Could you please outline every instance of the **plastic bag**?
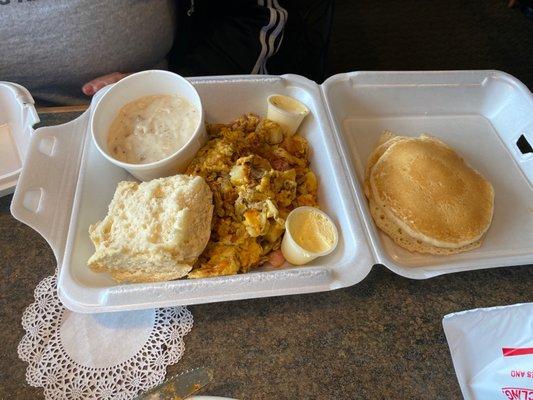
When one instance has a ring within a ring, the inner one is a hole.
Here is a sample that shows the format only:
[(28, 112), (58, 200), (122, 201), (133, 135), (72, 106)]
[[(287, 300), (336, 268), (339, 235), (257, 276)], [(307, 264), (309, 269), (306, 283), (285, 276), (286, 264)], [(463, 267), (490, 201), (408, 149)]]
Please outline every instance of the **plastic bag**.
[(533, 303), (499, 307), (476, 309), (446, 315), (443, 319), (443, 326), (450, 350), (455, 370), (463, 396), (467, 400), (489, 400), (493, 399), (522, 400), (533, 400)]

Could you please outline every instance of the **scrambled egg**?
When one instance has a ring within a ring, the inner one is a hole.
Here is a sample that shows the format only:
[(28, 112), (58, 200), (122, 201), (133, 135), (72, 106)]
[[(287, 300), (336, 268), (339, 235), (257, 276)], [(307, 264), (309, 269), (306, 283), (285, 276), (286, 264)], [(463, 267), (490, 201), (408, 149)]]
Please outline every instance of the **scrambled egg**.
[(269, 120), (262, 120), (256, 115), (248, 114), (229, 124), (208, 125), (207, 130), (210, 139), (199, 151), (187, 169), (187, 174), (200, 175), (205, 179), (213, 192), (214, 210), (211, 237), (204, 251), (187, 277), (194, 278), (244, 273), (267, 261), (269, 252), (280, 248), (286, 217), (291, 210), (299, 206), (317, 206), (317, 178), (309, 167), (309, 147), (306, 139), (296, 134), (287, 138), (278, 124)]

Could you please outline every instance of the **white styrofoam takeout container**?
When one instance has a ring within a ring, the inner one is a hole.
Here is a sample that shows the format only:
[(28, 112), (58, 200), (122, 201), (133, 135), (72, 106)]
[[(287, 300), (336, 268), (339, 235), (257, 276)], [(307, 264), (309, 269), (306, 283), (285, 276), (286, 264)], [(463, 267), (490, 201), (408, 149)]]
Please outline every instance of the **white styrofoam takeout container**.
[(0, 197), (10, 194), (14, 192), (30, 140), (33, 125), (39, 121), (34, 105), (33, 99), (29, 92), (21, 86), (13, 83), (5, 82), (0, 81)]
[[(324, 211), (333, 218), (339, 228), (339, 244), (334, 252), (305, 266), (276, 269), (266, 266), (245, 274), (201, 279), (139, 284), (116, 284), (108, 275), (91, 272), (85, 263), (94, 250), (87, 233), (89, 225), (104, 217), (117, 183), (132, 176), (109, 162), (92, 145), (88, 128), (90, 110), (75, 120), (63, 125), (38, 129), (33, 137), (11, 208), (13, 215), (41, 233), (52, 247), (60, 268), (58, 287), (60, 297), (67, 307), (78, 312), (101, 312), (148, 308), (324, 291), (353, 285), (364, 279), (374, 264), (383, 264), (399, 275), (415, 279), (424, 279), (447, 273), (508, 265), (520, 265), (533, 263), (533, 154), (522, 154), (515, 143), (522, 134), (533, 144), (533, 97), (526, 87), (513, 77), (498, 71), (457, 71), (453, 72), (359, 72), (335, 75), (320, 85), (297, 75), (208, 77), (190, 79), (202, 98), (206, 121), (226, 122), (248, 111), (265, 116), (267, 95), (278, 93), (295, 97), (310, 108), (311, 112), (299, 130), (309, 141), (312, 149), (311, 164), (319, 179), (319, 201)], [(406, 252), (375, 228), (361, 186), (364, 164), (384, 128), (399, 134), (417, 136), (422, 133), (430, 133), (450, 144), (491, 182), (495, 189), (495, 210), (493, 222), (481, 247), (470, 252), (447, 256), (434, 256)]]

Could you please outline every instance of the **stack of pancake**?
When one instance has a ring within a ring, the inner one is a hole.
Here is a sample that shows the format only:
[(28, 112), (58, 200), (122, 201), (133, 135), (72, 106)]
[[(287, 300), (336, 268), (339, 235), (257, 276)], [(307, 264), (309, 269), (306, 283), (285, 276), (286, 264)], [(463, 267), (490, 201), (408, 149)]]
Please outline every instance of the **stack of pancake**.
[(494, 206), (494, 191), (492, 186), (482, 175), (472, 168), (449, 146), (436, 138), (424, 135), (417, 138), (398, 136), (384, 131), (377, 146), (369, 157), (365, 172), (364, 189), (369, 202), (370, 210), (376, 225), (402, 247), (410, 251), (433, 254), (448, 255), (475, 249), (481, 245), (484, 235), (491, 224)]

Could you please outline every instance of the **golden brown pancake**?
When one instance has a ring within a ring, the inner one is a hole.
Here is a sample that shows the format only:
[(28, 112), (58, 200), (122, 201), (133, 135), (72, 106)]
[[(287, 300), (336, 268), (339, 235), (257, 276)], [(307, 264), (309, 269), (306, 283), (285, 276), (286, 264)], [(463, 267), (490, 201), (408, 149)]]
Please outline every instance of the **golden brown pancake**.
[(482, 239), (458, 248), (450, 248), (438, 247), (427, 244), (418, 239), (411, 237), (406, 231), (402, 230), (400, 226), (395, 224), (391, 219), (389, 219), (383, 209), (370, 198), (369, 203), (371, 214), (377, 226), (391, 238), (395, 243), (409, 251), (437, 255), (450, 255), (472, 250), (479, 247), (482, 243)]
[[(377, 206), (373, 214), (379, 209), (385, 216), (387, 224), (399, 229), (415, 241), (434, 247), (459, 250), (468, 245), (480, 246), (474, 242), (479, 241), (490, 225), (492, 219), (494, 202), (494, 192), (491, 184), (472, 168), (448, 146), (439, 140), (425, 136), (418, 138), (409, 138), (391, 143), (383, 153), (371, 170), (369, 181), (371, 192), (368, 196)], [(384, 228), (384, 222), (379, 222), (374, 215), (377, 224), (401, 245), (390, 232), (393, 228)]]
[(367, 164), (365, 171), (364, 184), (364, 189), (365, 195), (369, 198), (371, 194), (369, 183), (370, 173), (374, 165), (390, 146), (398, 141), (401, 141), (407, 139), (407, 137), (401, 136), (396, 136), (388, 131), (384, 131), (381, 135), (377, 146), (370, 155), (368, 159)]

